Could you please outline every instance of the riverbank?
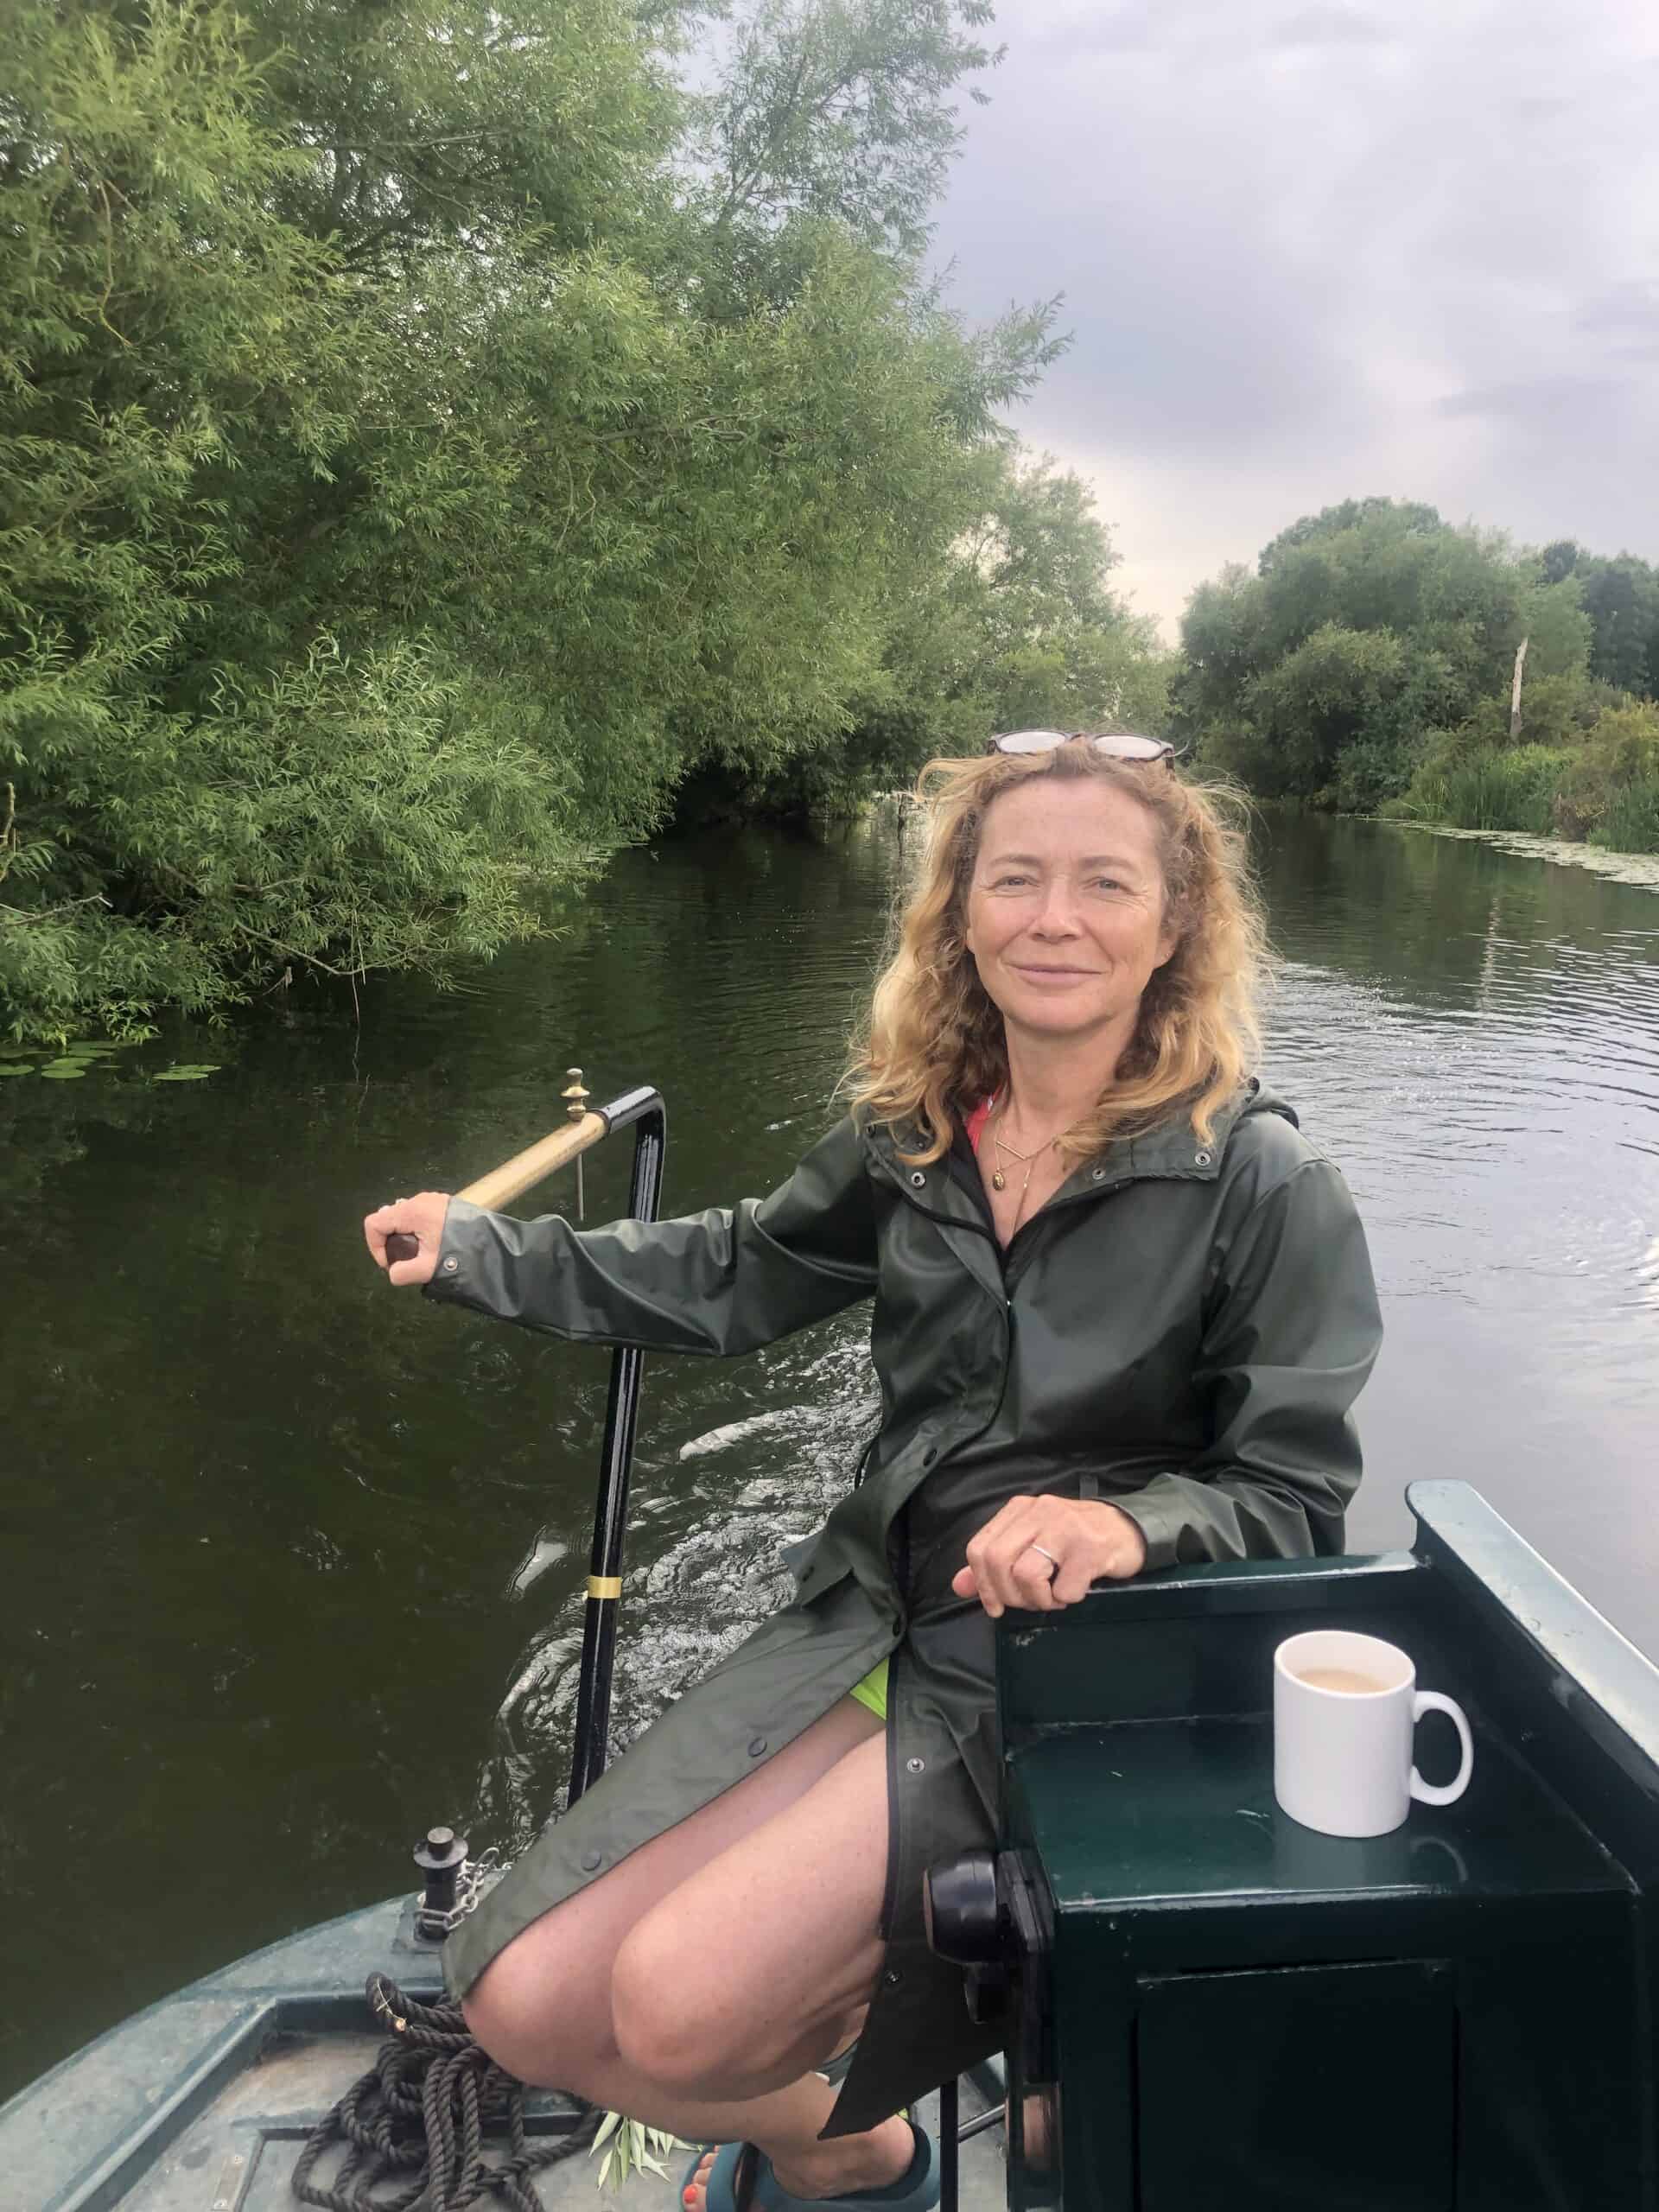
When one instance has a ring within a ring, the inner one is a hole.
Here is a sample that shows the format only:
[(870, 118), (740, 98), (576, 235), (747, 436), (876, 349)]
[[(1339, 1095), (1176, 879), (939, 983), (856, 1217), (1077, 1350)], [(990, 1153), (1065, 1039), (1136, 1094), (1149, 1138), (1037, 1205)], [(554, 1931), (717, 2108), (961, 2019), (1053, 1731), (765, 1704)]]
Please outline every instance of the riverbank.
[(1452, 824), (1379, 817), (1391, 827), (1419, 831), (1435, 836), (1485, 844), (1502, 853), (1580, 868), (1618, 883), (1659, 892), (1659, 853), (1625, 853), (1611, 851), (1584, 842), (1502, 829), (1471, 829)]
[(1445, 823), (1465, 830), (1517, 833), (1571, 845), (1581, 842), (1619, 855), (1659, 855), (1659, 704), (1617, 695), (1602, 701), (1590, 687), (1559, 698), (1559, 685), (1548, 689), (1526, 742), (1509, 741), (1494, 725), (1492, 713), (1432, 739), (1403, 795), (1391, 807), (1403, 818)]

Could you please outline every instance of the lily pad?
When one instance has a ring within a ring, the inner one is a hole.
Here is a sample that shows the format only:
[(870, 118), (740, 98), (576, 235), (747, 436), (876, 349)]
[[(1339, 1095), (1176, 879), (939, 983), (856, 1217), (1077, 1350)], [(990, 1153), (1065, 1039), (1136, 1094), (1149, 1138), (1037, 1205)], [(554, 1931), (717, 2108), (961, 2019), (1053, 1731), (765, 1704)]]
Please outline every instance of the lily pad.
[(83, 1078), (88, 1071), (86, 1065), (79, 1061), (60, 1059), (48, 1063), (38, 1071), (43, 1077), (58, 1080), (78, 1079)]
[(150, 1078), (155, 1082), (185, 1081), (197, 1081), (204, 1079), (219, 1071), (219, 1064), (185, 1064), (159, 1071)]
[(121, 1046), (112, 1042), (102, 1040), (74, 1040), (65, 1046), (63, 1054), (67, 1057), (90, 1058), (111, 1055), (121, 1050)]
[(35, 1071), (32, 1063), (15, 1060), (0, 1060), (0, 1077), (29, 1075)]

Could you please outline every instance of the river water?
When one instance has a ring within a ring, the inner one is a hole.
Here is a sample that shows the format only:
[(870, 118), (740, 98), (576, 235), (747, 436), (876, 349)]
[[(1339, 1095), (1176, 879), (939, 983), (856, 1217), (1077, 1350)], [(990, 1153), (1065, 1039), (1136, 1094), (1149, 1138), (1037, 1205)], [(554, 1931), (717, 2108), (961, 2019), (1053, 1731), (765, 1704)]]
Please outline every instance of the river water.
[[(388, 1291), (362, 1252), (357, 1218), (385, 1195), (461, 1183), (558, 1122), (565, 1065), (581, 1060), (597, 1097), (652, 1080), (670, 1102), (667, 1205), (679, 1211), (771, 1186), (823, 1124), (846, 1032), (880, 943), (899, 854), (891, 819), (820, 846), (753, 833), (623, 855), (555, 944), (515, 952), (449, 996), (403, 982), (371, 988), (361, 1010), (298, 995), (222, 1040), (200, 1033), (110, 1058), (84, 1080), (0, 1084), (0, 1433), (4, 1452), (1, 1846), (12, 2004), (0, 2025), (0, 2091), (152, 1998), (256, 1945), (406, 1885), (410, 1845), (436, 1820), (510, 1847), (531, 1834), (561, 1789), (607, 1359)], [(1659, 1657), (1659, 895), (1571, 868), (1385, 824), (1284, 820), (1262, 830), (1259, 859), (1283, 967), (1265, 1070), (1347, 1173), (1370, 1229), (1389, 1335), (1360, 1412), (1370, 1469), (1350, 1525), (1357, 1551), (1408, 1540), (1403, 1484), (1419, 1475), (1466, 1477), (1635, 1641)], [(624, 1738), (779, 1596), (779, 1544), (814, 1524), (847, 1482), (872, 1398), (857, 1314), (736, 1363), (651, 1363), (638, 1459), (617, 1725)], [(589, 1161), (589, 1218), (621, 1210), (626, 1144)], [(221, 1062), (207, 1083), (142, 1081), (176, 1059)]]

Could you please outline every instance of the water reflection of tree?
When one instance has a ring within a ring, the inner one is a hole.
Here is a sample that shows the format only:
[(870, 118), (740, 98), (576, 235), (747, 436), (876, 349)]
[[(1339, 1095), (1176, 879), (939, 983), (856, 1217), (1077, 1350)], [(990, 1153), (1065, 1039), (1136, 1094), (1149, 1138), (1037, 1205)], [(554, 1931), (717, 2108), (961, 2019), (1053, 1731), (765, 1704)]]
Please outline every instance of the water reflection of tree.
[(1659, 903), (1651, 893), (1573, 867), (1519, 858), (1481, 841), (1443, 836), (1404, 825), (1303, 817), (1275, 810), (1264, 817), (1255, 843), (1256, 861), (1275, 944), (1287, 958), (1338, 970), (1426, 1009), (1487, 1003), (1500, 978), (1510, 1007), (1544, 998), (1558, 976), (1562, 945), (1599, 948), (1634, 932), (1659, 946)]

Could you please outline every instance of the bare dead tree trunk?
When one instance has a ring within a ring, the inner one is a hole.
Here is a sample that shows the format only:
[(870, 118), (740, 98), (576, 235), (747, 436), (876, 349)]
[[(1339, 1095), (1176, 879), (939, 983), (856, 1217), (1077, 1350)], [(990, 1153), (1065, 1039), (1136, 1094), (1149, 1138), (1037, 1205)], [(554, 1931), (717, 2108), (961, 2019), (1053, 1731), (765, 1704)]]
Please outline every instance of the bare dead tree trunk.
[(1516, 653), (1514, 666), (1510, 723), (1510, 739), (1512, 743), (1519, 737), (1522, 728), (1522, 696), (1523, 667), (1530, 637), (1523, 636)]

